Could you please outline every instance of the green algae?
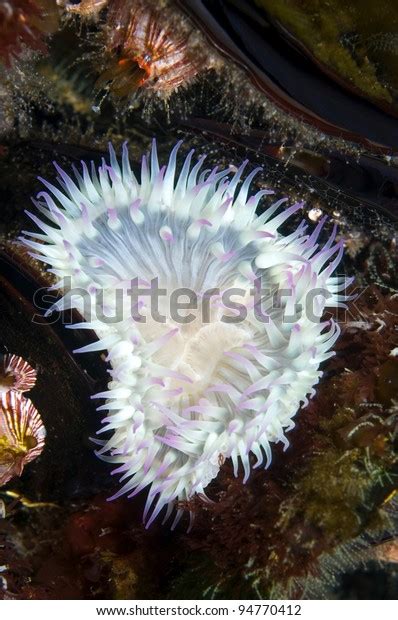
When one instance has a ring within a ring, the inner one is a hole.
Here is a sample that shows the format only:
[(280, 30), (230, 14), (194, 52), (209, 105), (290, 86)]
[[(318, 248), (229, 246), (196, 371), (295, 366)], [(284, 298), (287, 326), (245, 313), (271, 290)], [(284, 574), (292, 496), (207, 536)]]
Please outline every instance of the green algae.
[(271, 0), (255, 0), (257, 5), (264, 9), (288, 31), (327, 69), (335, 74), (348, 85), (375, 102), (390, 105), (397, 110), (398, 78), (398, 4), (385, 1), (375, 3), (369, 0), (354, 0), (350, 2), (343, 0), (282, 0), (278, 2)]

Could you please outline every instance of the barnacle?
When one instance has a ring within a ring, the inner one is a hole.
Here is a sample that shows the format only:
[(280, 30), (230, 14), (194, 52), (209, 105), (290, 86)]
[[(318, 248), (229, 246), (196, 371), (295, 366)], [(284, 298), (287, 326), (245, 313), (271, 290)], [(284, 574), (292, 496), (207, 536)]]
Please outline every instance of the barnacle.
[(126, 97), (140, 88), (144, 88), (161, 97), (166, 98), (180, 87), (189, 84), (204, 69), (209, 69), (213, 63), (210, 55), (188, 23), (171, 11), (168, 3), (139, 0), (114, 0), (109, 7), (104, 28), (104, 42), (106, 65), (97, 82), (98, 87), (108, 87), (117, 97)]
[(10, 390), (24, 392), (30, 390), (35, 385), (36, 379), (36, 371), (22, 358), (15, 355), (4, 355), (2, 362), (2, 369), (0, 365), (0, 393), (6, 392)]
[(10, 391), (0, 396), (0, 487), (15, 476), (20, 476), (26, 464), (37, 458), (43, 450), (46, 433), (42, 420), (38, 412), (30, 400), (24, 397), (19, 392)]

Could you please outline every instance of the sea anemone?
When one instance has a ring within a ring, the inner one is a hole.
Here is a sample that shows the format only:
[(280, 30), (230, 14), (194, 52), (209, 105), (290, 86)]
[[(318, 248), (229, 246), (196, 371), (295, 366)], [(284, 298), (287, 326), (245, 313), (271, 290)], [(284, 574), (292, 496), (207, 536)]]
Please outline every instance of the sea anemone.
[(6, 484), (12, 477), (21, 475), (25, 465), (35, 459), (43, 450), (46, 433), (41, 417), (31, 401), (18, 392), (10, 391), (0, 395), (0, 486)]
[(2, 364), (0, 364), (0, 394), (7, 392), (11, 390), (22, 392), (28, 391), (33, 388), (36, 382), (36, 371), (22, 358), (16, 355), (7, 354), (3, 356)]
[[(335, 320), (322, 320), (325, 308), (344, 304), (349, 278), (332, 275), (342, 258), (343, 241), (335, 241), (336, 227), (322, 248), (317, 241), (324, 224), (324, 217), (308, 235), (304, 220), (293, 233), (283, 236), (277, 229), (303, 206), (300, 202), (281, 210), (287, 198), (279, 199), (256, 216), (259, 201), (273, 192), (265, 188), (250, 196), (250, 186), (259, 169), (255, 169), (242, 181), (247, 161), (238, 168), (202, 170), (204, 155), (192, 166), (192, 150), (176, 175), (178, 144), (172, 149), (167, 165), (159, 166), (155, 142), (149, 159), (143, 155), (140, 180), (132, 173), (126, 144), (120, 165), (110, 145), (110, 163), (89, 169), (83, 161), (81, 173), (75, 169), (75, 181), (56, 164), (59, 187), (41, 179), (48, 190), (39, 193), (35, 202), (44, 220), (27, 213), (42, 232), (24, 233), (22, 240), (36, 258), (50, 265), (64, 296), (51, 306), (54, 311), (75, 307), (86, 320), (71, 327), (94, 330), (100, 339), (77, 352), (108, 350), (111, 380), (108, 390), (93, 397), (107, 399), (99, 409), (109, 411), (100, 432), (111, 433), (96, 452), (103, 459), (119, 465), (114, 471), (125, 483), (114, 496), (133, 495), (150, 486), (143, 519), (148, 527), (165, 506), (165, 521), (177, 505), (174, 527), (183, 513), (182, 503), (205, 491), (226, 457), (232, 459), (235, 475), (242, 463), (246, 482), (255, 456), (254, 468), (271, 464), (271, 442), (282, 442), (285, 449), (290, 445), (285, 433), (294, 427), (293, 418), (300, 406), (306, 404), (322, 374), (319, 365), (334, 354), (330, 351), (340, 332)], [(148, 303), (155, 279), (162, 293), (155, 303)]]

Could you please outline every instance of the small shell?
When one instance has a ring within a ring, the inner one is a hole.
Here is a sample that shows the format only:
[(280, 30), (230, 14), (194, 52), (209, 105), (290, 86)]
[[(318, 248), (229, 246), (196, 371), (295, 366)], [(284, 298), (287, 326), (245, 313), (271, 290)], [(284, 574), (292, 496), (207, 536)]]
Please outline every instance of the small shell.
[(43, 450), (46, 433), (41, 417), (31, 401), (18, 392), (10, 391), (0, 395), (0, 486), (6, 484), (12, 477), (21, 475), (25, 465), (35, 459)]
[(10, 390), (21, 392), (27, 391), (34, 387), (36, 380), (36, 371), (22, 358), (15, 355), (5, 355), (3, 358), (2, 364), (0, 364), (0, 394), (6, 393)]

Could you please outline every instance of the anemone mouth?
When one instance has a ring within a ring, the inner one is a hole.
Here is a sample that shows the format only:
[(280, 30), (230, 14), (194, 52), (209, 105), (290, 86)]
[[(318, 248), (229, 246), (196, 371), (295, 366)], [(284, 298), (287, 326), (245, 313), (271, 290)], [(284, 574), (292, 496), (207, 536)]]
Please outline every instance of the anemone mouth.
[[(159, 166), (155, 144), (151, 150), (150, 163), (143, 157), (140, 182), (131, 171), (126, 146), (120, 166), (110, 147), (110, 166), (104, 161), (98, 171), (83, 164), (82, 173), (76, 173), (77, 184), (58, 166), (60, 189), (43, 180), (50, 193), (41, 191), (37, 205), (50, 224), (30, 215), (43, 233), (29, 233), (24, 242), (38, 259), (49, 263), (61, 289), (84, 288), (89, 306), (67, 294), (53, 306), (57, 310), (76, 306), (87, 321), (74, 327), (94, 329), (100, 339), (77, 352), (107, 350), (111, 379), (107, 390), (94, 396), (106, 400), (97, 410), (107, 412), (101, 432), (109, 434), (107, 440), (98, 440), (98, 456), (119, 466), (113, 472), (121, 475), (122, 487), (114, 496), (132, 496), (149, 487), (144, 519), (148, 527), (164, 507), (166, 520), (171, 514), (175, 503), (203, 493), (227, 456), (232, 459), (236, 476), (241, 464), (246, 482), (251, 470), (250, 453), (257, 459), (255, 466), (271, 464), (271, 442), (289, 443), (285, 433), (294, 426), (293, 418), (300, 406), (305, 405), (321, 375), (320, 364), (329, 357), (340, 330), (334, 321), (321, 321), (324, 308), (345, 304), (344, 290), (351, 280), (331, 275), (342, 258), (342, 242), (335, 242), (336, 228), (322, 248), (317, 241), (325, 220), (321, 220), (309, 234), (303, 221), (289, 236), (282, 236), (277, 229), (291, 215), (301, 209), (300, 203), (281, 211), (284, 199), (269, 205), (260, 216), (255, 215), (258, 202), (273, 191), (263, 189), (250, 197), (249, 187), (258, 170), (254, 170), (242, 181), (246, 161), (236, 172), (202, 169), (203, 157), (193, 166), (191, 151), (176, 176), (177, 143), (166, 166)], [(195, 304), (179, 310), (174, 291), (194, 293)], [(152, 280), (165, 291), (153, 310)], [(275, 292), (288, 291), (287, 297), (274, 304)], [(324, 295), (312, 295), (312, 307), (308, 305), (307, 294), (319, 290)], [(261, 313), (258, 312), (258, 280), (261, 284)], [(103, 319), (105, 308), (113, 317), (112, 322)], [(237, 296), (242, 314), (235, 315)], [(183, 512), (178, 508), (174, 525)], [(129, 288), (134, 280), (134, 296)], [(117, 315), (118, 302), (123, 312)]]
[[(183, 387), (183, 381), (176, 379), (171, 379), (169, 385), (171, 389), (181, 391), (181, 399), (190, 396), (190, 405), (196, 400), (204, 396), (206, 391), (224, 380), (223, 371), (228, 373), (228, 366), (225, 362), (225, 354), (239, 348), (251, 340), (251, 333), (243, 328), (218, 322), (199, 327), (195, 333), (185, 338), (182, 354), (175, 362), (175, 370), (188, 379)], [(238, 372), (234, 382), (234, 372), (228, 378), (229, 383), (234, 384), (238, 378)]]

